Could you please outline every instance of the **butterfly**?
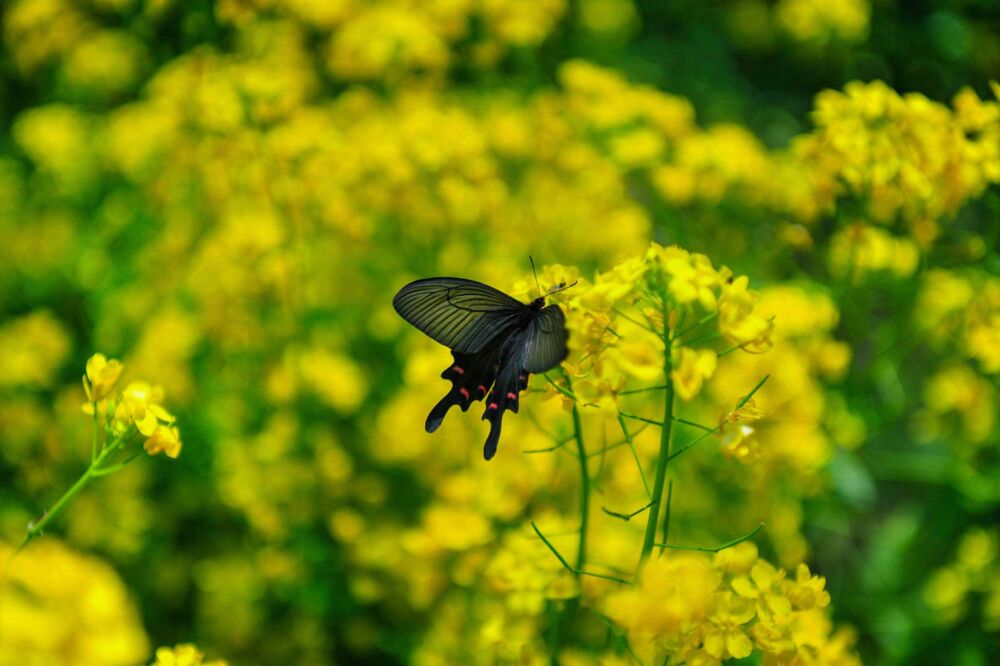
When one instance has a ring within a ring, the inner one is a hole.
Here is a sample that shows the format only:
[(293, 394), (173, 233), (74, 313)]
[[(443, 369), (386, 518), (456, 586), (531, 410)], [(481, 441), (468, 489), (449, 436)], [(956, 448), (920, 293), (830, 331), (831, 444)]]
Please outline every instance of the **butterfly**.
[[(439, 277), (417, 280), (406, 285), (395, 296), (392, 304), (401, 317), (439, 343), (449, 347), (454, 361), (440, 376), (453, 382), (451, 389), (431, 410), (425, 422), (426, 432), (431, 433), (438, 429), (450, 408), (457, 404), (465, 413), (473, 402), (486, 399), (486, 407), (482, 419), (490, 421), (490, 430), (484, 446), (484, 458), (489, 461), (496, 453), (505, 411), (518, 412), (520, 392), (527, 387), (529, 374), (545, 372), (566, 359), (568, 334), (563, 311), (557, 304), (545, 305), (545, 296), (540, 296), (527, 304), (483, 283), (463, 278)], [(545, 295), (550, 295), (569, 287), (560, 283)]]

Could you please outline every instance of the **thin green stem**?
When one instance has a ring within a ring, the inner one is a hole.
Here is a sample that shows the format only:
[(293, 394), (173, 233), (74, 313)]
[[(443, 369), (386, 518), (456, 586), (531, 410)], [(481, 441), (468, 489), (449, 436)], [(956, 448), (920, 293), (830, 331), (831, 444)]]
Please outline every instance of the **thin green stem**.
[(570, 436), (561, 440), (554, 440), (558, 442), (554, 446), (527, 450), (522, 451), (523, 454), (531, 454), (546, 453), (556, 451), (575, 439), (575, 436)]
[(669, 459), (671, 460), (678, 457), (685, 452), (711, 435), (716, 433), (720, 429), (717, 427), (700, 436), (686, 445), (669, 455)]
[(692, 421), (677, 417), (673, 417), (675, 422), (680, 423), (700, 429), (709, 432), (711, 432), (715, 430), (711, 427)]
[(532, 520), (531, 525), (538, 536), (563, 566), (565, 568), (572, 573), (579, 576), (588, 576), (612, 581), (628, 585), (632, 585), (631, 581), (625, 579), (593, 572), (580, 570), (570, 565), (569, 563), (549, 541)]
[(621, 414), (619, 414), (618, 419), (619, 423), (631, 452), (638, 469), (647, 497), (651, 499), (651, 491), (645, 475), (644, 469), (639, 457), (631, 436)]
[(84, 473), (59, 499), (51, 509), (45, 512), (39, 520), (30, 522), (25, 540), (28, 542), (40, 536), (45, 528), (58, 513), (87, 485), (94, 473), (94, 464), (92, 464)]
[(138, 451), (130, 456), (120, 463), (107, 467), (99, 467), (94, 469), (91, 475), (96, 477), (105, 476), (115, 473), (119, 471), (143, 454), (143, 449), (139, 449)]
[[(720, 429), (719, 425), (705, 432), (705, 433), (674, 452), (669, 457), (671, 460), (679, 456), (711, 435), (717, 433)], [(765, 375), (751, 391), (746, 394), (736, 405), (735, 410), (738, 410), (745, 406), (749, 401), (763, 386), (768, 380), (770, 375)]]
[(689, 346), (693, 345), (697, 343), (715, 339), (720, 337), (720, 334), (716, 332), (717, 333), (709, 333), (682, 341), (684, 344)]
[(613, 311), (618, 315), (630, 322), (634, 324), (655, 334), (660, 334), (655, 328), (651, 326), (641, 322), (625, 314), (616, 308)]
[[(550, 378), (549, 378), (547, 374), (543, 374), (548, 383), (553, 386), (556, 390), (564, 395), (574, 401), (574, 403), (578, 402), (577, 398), (573, 392), (559, 385)], [(564, 372), (564, 377), (566, 377), (568, 383), (568, 376)]]
[(99, 436), (98, 406), (96, 401), (92, 401), (91, 405), (93, 413), (92, 444), (92, 453), (91, 460), (92, 464), (96, 460), (98, 455)]
[(668, 542), (669, 540), (670, 523), (671, 519), (672, 495), (673, 478), (671, 479), (668, 485), (667, 498), (663, 524), (663, 536), (664, 542)]
[(640, 559), (640, 566), (651, 554), (656, 535), (657, 526), (670, 454), (673, 421), (674, 389), (671, 377), (672, 373), (672, 340), (669, 329), (666, 325), (668, 319), (665, 301), (662, 305), (663, 322), (665, 327), (663, 332), (664, 350), (664, 376), (667, 382), (665, 392), (663, 425), (661, 429), (661, 439), (654, 483), (651, 498), (652, 506), (649, 512)]
[[(573, 437), (576, 441), (580, 472), (581, 492), (578, 543), (576, 566), (572, 568), (544, 537), (532, 521), (532, 525), (536, 532), (557, 557), (573, 574), (575, 578), (585, 575), (608, 578), (602, 575), (592, 574), (585, 571), (587, 538), (589, 515), (589, 506), (591, 483), (587, 455), (583, 437), (583, 430), (577, 401), (572, 392), (572, 380), (563, 369), (562, 374), (567, 386), (565, 390), (552, 383), (565, 394), (573, 398), (572, 408), (573, 430)], [(561, 646), (580, 605), (580, 597), (576, 596), (565, 603), (552, 631), (550, 642), (550, 657), (553, 664), (558, 664)]]
[(632, 414), (624, 412), (619, 412), (620, 416), (662, 427), (663, 422)]
[(763, 386), (768, 380), (771, 375), (767, 374), (747, 394), (737, 403), (736, 408), (738, 410), (745, 406), (749, 401)]
[(715, 547), (685, 546), (674, 545), (666, 543), (659, 544), (655, 544), (657, 548), (706, 552), (715, 553), (730, 548), (750, 539), (758, 533), (764, 527), (764, 523), (760, 523), (757, 527), (748, 533), (742, 536)]
[(135, 434), (131, 432), (114, 438), (107, 446), (103, 447), (98, 455), (92, 461), (86, 470), (68, 490), (58, 499), (54, 505), (37, 520), (29, 523), (26, 535), (17, 552), (21, 550), (34, 539), (40, 537), (49, 524), (82, 489), (94, 478), (106, 475), (119, 470), (138, 456), (134, 455), (121, 463), (105, 468), (104, 463), (126, 443), (130, 442)]
[(712, 312), (701, 319), (696, 323), (672, 336), (672, 340), (677, 340), (679, 339), (688, 333), (693, 331), (717, 316), (717, 312)]
[[(590, 485), (591, 485), (589, 471), (587, 455), (583, 437), (583, 431), (578, 407), (574, 401), (572, 408), (572, 415), (575, 440), (576, 438), (581, 481), (581, 505), (579, 546), (577, 557), (577, 568), (581, 569), (585, 566), (586, 554), (586, 543), (589, 515)], [(570, 377), (564, 373), (564, 377), (571, 392), (572, 386)]]
[(656, 390), (662, 390), (668, 387), (665, 384), (656, 386), (638, 389), (634, 389), (622, 391), (619, 392), (618, 395), (627, 395), (653, 391)]
[(621, 513), (610, 510), (602, 506), (601, 510), (608, 515), (627, 521), (653, 506), (652, 501), (644, 506), (628, 514)]

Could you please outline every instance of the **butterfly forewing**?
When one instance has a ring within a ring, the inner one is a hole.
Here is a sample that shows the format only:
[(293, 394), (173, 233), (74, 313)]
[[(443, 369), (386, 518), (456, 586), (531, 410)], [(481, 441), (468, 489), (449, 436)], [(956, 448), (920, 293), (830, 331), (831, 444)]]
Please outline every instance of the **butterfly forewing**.
[(544, 372), (556, 366), (566, 358), (568, 352), (567, 347), (568, 334), (565, 324), (565, 317), (559, 306), (554, 304), (543, 308), (529, 326), (523, 365), (523, 369), (532, 374)]
[(413, 282), (400, 289), (393, 300), (394, 309), (407, 321), (436, 341), (456, 351), (464, 353), (477, 353), (501, 333), (513, 326), (527, 306), (502, 292), (479, 282), (458, 278), (430, 278)]

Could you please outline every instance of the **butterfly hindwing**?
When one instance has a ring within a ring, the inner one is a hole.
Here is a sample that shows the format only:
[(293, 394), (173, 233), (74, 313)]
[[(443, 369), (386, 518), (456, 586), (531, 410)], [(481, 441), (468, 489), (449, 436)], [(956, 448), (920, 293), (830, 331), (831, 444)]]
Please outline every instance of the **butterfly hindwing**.
[(425, 430), (430, 433), (435, 431), (441, 424), (451, 406), (459, 405), (463, 412), (467, 411), (472, 402), (482, 400), (493, 385), (496, 377), (499, 355), (503, 341), (498, 339), (497, 344), (493, 344), (477, 353), (469, 354), (452, 351), (454, 361), (440, 376), (453, 382), (450, 390), (430, 412), (425, 423)]
[(554, 367), (563, 361), (568, 353), (567, 345), (568, 335), (565, 323), (565, 317), (561, 309), (558, 305), (553, 304), (543, 308), (528, 326), (525, 342), (524, 367), (528, 372), (537, 373), (544, 372)]
[(498, 290), (476, 281), (458, 278), (430, 278), (412, 282), (401, 289), (393, 299), (394, 308), (407, 321), (436, 341), (458, 352), (473, 354), (481, 350), (516, 324), (528, 306)]
[(482, 419), (490, 421), (490, 431), (484, 446), (484, 458), (489, 461), (496, 453), (502, 426), (502, 421), (505, 411), (509, 410), (515, 413), (519, 412), (520, 393), (528, 384), (529, 373), (524, 369), (525, 345), (528, 332), (527, 328), (512, 335), (504, 348), (499, 360), (499, 367), (495, 383), (486, 400), (486, 407)]

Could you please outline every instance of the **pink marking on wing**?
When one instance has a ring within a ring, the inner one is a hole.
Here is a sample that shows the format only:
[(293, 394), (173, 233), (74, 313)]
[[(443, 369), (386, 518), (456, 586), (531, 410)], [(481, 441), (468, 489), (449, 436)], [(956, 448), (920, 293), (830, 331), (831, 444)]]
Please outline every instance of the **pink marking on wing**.
[(485, 395), (487, 391), (485, 386), (483, 385), (479, 385), (478, 388), (478, 390), (482, 392)]
[(517, 395), (516, 394), (512, 392), (508, 392), (507, 394), (507, 398), (511, 400), (515, 400), (517, 399)]
[(452, 369), (457, 373), (460, 375), (464, 375), (464, 369), (458, 366), (459, 365), (454, 365)]
[(494, 410), (498, 408), (498, 404), (495, 402), (491, 402), (488, 407), (488, 409), (492, 409)]
[(467, 400), (470, 396), (469, 391), (465, 388), (463, 387), (459, 389), (459, 391)]

